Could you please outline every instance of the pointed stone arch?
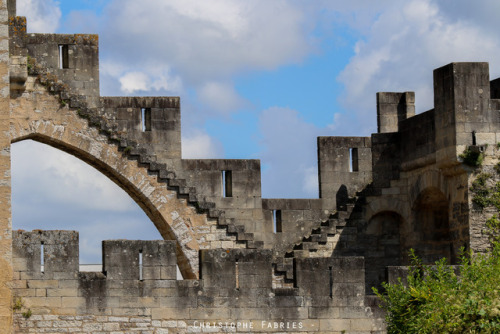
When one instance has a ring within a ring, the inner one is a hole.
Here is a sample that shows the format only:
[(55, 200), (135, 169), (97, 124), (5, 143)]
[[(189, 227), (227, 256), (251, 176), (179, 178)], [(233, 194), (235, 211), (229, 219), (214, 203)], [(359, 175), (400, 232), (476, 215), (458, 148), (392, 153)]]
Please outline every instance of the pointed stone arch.
[(121, 187), (144, 211), (154, 224), (164, 239), (177, 240), (177, 260), (179, 268), (185, 278), (198, 278), (198, 250), (207, 247), (203, 242), (208, 227), (217, 223), (207, 219), (206, 215), (197, 213), (195, 208), (189, 205), (186, 199), (179, 198), (176, 191), (169, 189), (165, 183), (160, 182), (157, 176), (149, 172), (136, 161), (127, 158), (126, 154), (119, 151), (118, 146), (110, 142), (107, 137), (94, 128), (89, 126), (86, 120), (79, 117), (76, 112), (65, 106), (61, 106), (57, 98), (45, 92), (43, 86), (40, 91), (33, 93), (26, 93), (11, 101), (10, 139), (12, 143), (28, 139), (34, 140), (54, 147), (74, 156), (95, 168)]

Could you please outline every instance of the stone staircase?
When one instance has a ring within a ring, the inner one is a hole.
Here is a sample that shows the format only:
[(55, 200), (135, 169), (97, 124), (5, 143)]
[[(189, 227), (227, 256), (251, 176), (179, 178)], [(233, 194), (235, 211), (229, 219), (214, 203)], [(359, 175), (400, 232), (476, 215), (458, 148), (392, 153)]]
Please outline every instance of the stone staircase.
[(224, 210), (217, 210), (215, 203), (205, 200), (204, 196), (197, 193), (196, 188), (188, 186), (187, 180), (177, 177), (175, 171), (171, 170), (166, 163), (159, 163), (155, 154), (135, 141), (128, 139), (125, 133), (119, 133), (113, 119), (100, 115), (97, 107), (89, 107), (89, 100), (86, 96), (71, 94), (67, 86), (54, 75), (44, 68), (36, 64), (36, 59), (30, 57), (29, 75), (35, 76), (40, 83), (45, 86), (50, 93), (58, 96), (60, 100), (61, 105), (67, 105), (71, 108), (76, 109), (79, 116), (88, 120), (89, 126), (96, 127), (100, 132), (108, 137), (111, 142), (117, 145), (120, 151), (130, 159), (135, 160), (140, 164), (147, 168), (149, 172), (157, 176), (159, 181), (166, 184), (169, 188), (176, 191), (179, 197), (187, 200), (189, 204), (195, 207), (198, 213), (206, 214), (209, 219), (216, 219), (219, 226), (226, 229), (228, 235), (235, 236), (237, 242), (243, 243), (250, 249), (263, 248), (265, 242), (254, 239), (254, 234), (245, 231), (244, 226), (238, 225), (234, 218), (226, 218)]
[[(159, 182), (165, 183), (167, 187), (177, 192), (178, 197), (186, 199), (189, 204), (196, 208), (198, 213), (206, 214), (209, 219), (216, 219), (219, 226), (226, 229), (227, 235), (234, 236), (237, 242), (244, 243), (247, 249), (260, 249), (264, 247), (264, 241), (256, 240), (254, 234), (246, 231), (244, 225), (239, 225), (235, 218), (226, 218), (224, 210), (217, 209), (215, 203), (206, 200), (204, 196), (198, 193), (195, 187), (189, 186), (187, 180), (178, 177), (173, 169), (169, 167), (167, 163), (158, 162), (155, 154), (139, 143), (128, 138), (126, 133), (119, 133), (116, 123), (109, 115), (104, 116), (100, 114), (98, 107), (89, 107), (88, 97), (80, 95), (71, 94), (67, 86), (47, 70), (37, 65), (35, 58), (30, 59), (29, 75), (36, 76), (40, 83), (48, 88), (49, 92), (59, 97), (62, 105), (67, 105), (71, 108), (76, 110), (78, 115), (88, 121), (89, 126), (99, 129), (101, 133), (107, 136), (111, 142), (117, 145), (120, 151), (130, 159), (135, 160), (152, 174), (156, 175)], [(312, 253), (324, 248), (329, 238), (339, 233), (352, 215), (355, 205), (355, 199), (351, 199), (346, 205), (330, 216), (328, 220), (322, 222), (298, 243), (291, 246), (289, 251), (282, 252), (275, 255), (273, 261), (276, 275), (283, 275), (286, 284), (294, 281), (294, 259), (308, 257)]]
[(336, 235), (341, 231), (351, 217), (355, 208), (355, 199), (351, 199), (346, 205), (334, 213), (325, 221), (321, 222), (319, 226), (311, 230), (311, 233), (303, 238), (299, 243), (292, 245), (290, 250), (284, 252), (284, 254), (276, 254), (273, 263), (275, 263), (275, 273), (283, 276), (285, 283), (291, 283), (294, 279), (294, 260), (297, 258), (305, 258), (310, 257), (310, 254), (324, 248), (328, 241), (328, 238)]

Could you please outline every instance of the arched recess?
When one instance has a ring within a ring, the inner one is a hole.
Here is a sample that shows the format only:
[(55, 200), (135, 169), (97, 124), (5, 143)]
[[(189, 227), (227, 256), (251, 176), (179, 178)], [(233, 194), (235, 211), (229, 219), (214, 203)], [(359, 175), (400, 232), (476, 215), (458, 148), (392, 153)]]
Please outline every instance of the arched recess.
[(154, 224), (164, 239), (177, 240), (177, 260), (179, 268), (184, 278), (198, 278), (198, 250), (207, 246), (198, 241), (206, 236), (207, 226), (216, 223), (207, 219), (206, 215), (200, 214), (183, 199), (178, 198), (176, 191), (168, 190), (166, 185), (158, 181), (157, 176), (149, 174), (147, 169), (139, 165), (137, 161), (130, 160), (118, 150), (117, 146), (109, 142), (107, 137), (99, 133), (97, 129), (88, 126), (87, 121), (77, 116), (76, 112), (66, 107), (62, 107), (54, 96), (45, 93), (34, 98), (28, 94), (11, 102), (11, 110), (10, 135), (12, 143), (28, 139), (34, 140), (57, 148), (78, 158), (92, 166), (105, 175), (119, 186), (141, 207)]
[(453, 254), (450, 232), (449, 202), (444, 193), (436, 187), (429, 187), (422, 190), (416, 199), (412, 207), (412, 230), (409, 231), (410, 235), (406, 236), (407, 246), (416, 250), (417, 255), (421, 257), (424, 262), (428, 263), (432, 263), (444, 257), (448, 259), (450, 262), (454, 262), (455, 253)]
[(381, 283), (387, 280), (386, 270), (387, 266), (397, 266), (402, 264), (402, 248), (400, 236), (400, 229), (404, 221), (403, 217), (399, 214), (393, 211), (382, 211), (373, 215), (368, 222), (359, 232), (358, 238), (357, 242), (363, 247), (366, 266), (365, 267), (365, 281), (367, 293), (372, 293), (371, 288), (374, 287), (381, 289)]

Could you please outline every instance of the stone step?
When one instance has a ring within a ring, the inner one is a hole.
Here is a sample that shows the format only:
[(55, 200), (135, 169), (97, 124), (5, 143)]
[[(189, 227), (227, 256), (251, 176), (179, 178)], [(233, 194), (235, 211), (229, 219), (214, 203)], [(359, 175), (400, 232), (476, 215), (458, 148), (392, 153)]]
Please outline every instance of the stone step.
[(159, 163), (155, 161), (152, 161), (149, 166), (149, 170), (153, 172), (158, 172), (166, 169), (166, 164), (162, 163)]
[(264, 246), (264, 242), (262, 241), (258, 241), (252, 240), (254, 241), (248, 241), (246, 244), (248, 249), (262, 249)]
[(253, 233), (249, 233), (243, 232), (245, 233), (238, 233), (237, 235), (237, 239), (240, 241), (252, 241), (254, 240), (254, 236)]
[(244, 226), (236, 225), (228, 225), (228, 227), (227, 229), (229, 233), (244, 233), (245, 229)]
[(187, 183), (188, 182), (184, 179), (170, 179), (168, 183), (170, 187), (186, 187)]
[(175, 180), (175, 173), (172, 172), (167, 170), (162, 169), (162, 170), (159, 171), (159, 176), (161, 179), (168, 180), (170, 183), (170, 180)]

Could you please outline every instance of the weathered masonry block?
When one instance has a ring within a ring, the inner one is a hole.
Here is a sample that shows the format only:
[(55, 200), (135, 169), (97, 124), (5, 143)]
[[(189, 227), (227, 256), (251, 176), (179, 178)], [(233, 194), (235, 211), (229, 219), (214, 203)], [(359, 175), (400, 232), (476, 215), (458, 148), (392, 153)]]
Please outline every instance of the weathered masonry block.
[(378, 133), (398, 132), (400, 122), (414, 116), (415, 114), (415, 96), (414, 92), (396, 93), (390, 93), (387, 92), (383, 93), (377, 93), (377, 115)]

